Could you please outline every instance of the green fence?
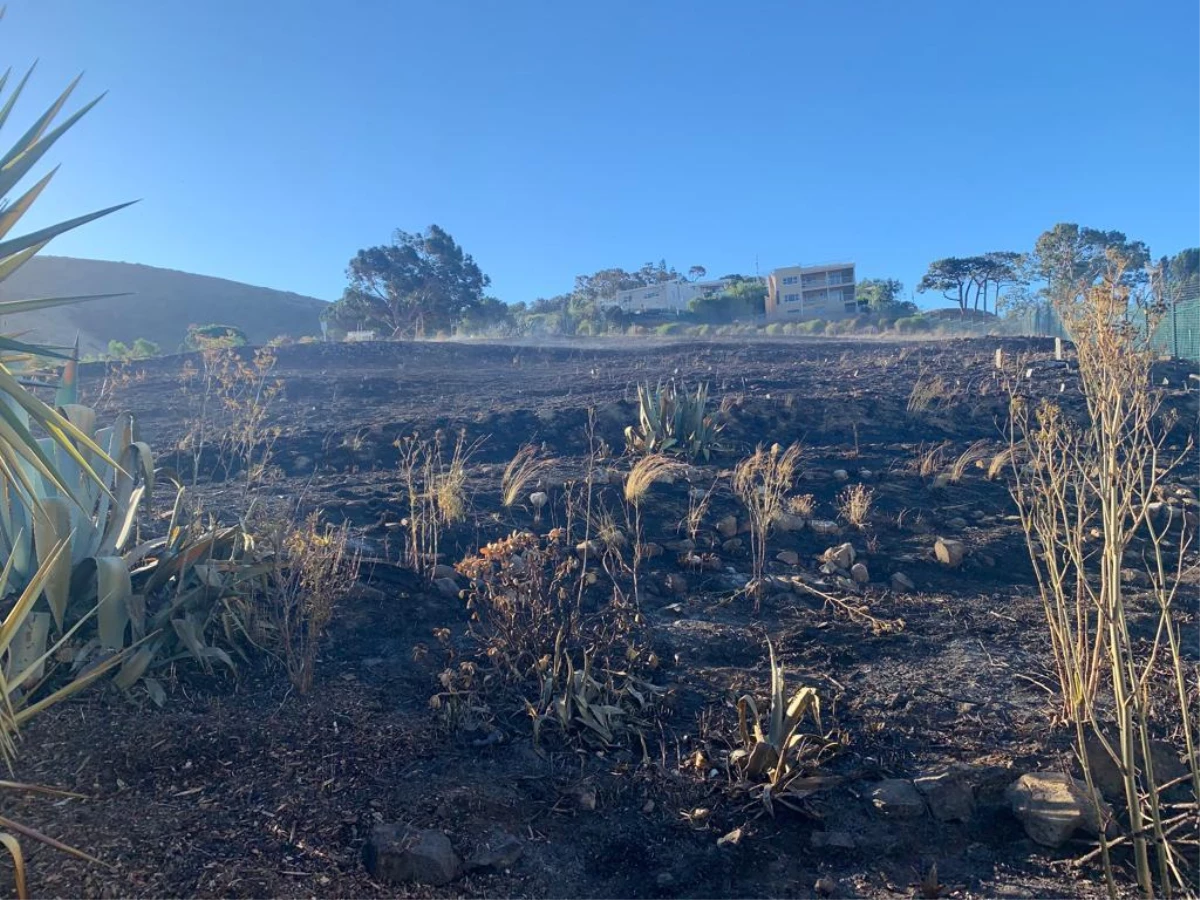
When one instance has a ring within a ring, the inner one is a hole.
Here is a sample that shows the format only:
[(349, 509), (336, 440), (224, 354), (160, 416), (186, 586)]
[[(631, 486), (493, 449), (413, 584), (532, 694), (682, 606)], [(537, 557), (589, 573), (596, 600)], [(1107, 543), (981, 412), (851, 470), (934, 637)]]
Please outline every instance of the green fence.
[(1178, 359), (1200, 362), (1200, 298), (1193, 298), (1178, 303), (1172, 304), (1165, 313), (1150, 339), (1152, 346), (1160, 352)]
[[(1179, 359), (1200, 363), (1200, 297), (1191, 297), (1169, 305), (1150, 338), (1150, 345), (1159, 353)], [(1034, 336), (1070, 338), (1066, 328), (1052, 309), (1048, 307), (1037, 307), (1023, 312), (1016, 317), (1016, 329), (1018, 333)]]

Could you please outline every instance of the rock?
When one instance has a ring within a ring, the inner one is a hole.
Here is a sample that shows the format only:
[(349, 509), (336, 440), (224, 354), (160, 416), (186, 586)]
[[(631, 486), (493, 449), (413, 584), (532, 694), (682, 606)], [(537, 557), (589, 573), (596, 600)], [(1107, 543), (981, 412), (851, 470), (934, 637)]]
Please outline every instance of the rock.
[(890, 582), (892, 590), (901, 593), (908, 593), (914, 591), (916, 587), (914, 582), (907, 575), (902, 572), (896, 572), (891, 575)]
[(869, 582), (869, 573), (866, 565), (861, 562), (856, 562), (850, 569), (851, 578), (858, 584), (865, 584)]
[(1107, 817), (1110, 812), (1100, 797), (1090, 798), (1085, 784), (1061, 772), (1026, 773), (1010, 786), (1007, 793), (1010, 806), (1014, 814), (1021, 822), (1028, 836), (1037, 843), (1053, 848), (1061, 847), (1076, 830), (1081, 828), (1094, 835), (1099, 833), (1101, 820), (1097, 812), (1096, 801), (1103, 805)]
[(840, 569), (847, 570), (855, 563), (856, 554), (852, 544), (847, 542), (837, 546), (828, 548), (823, 555), (824, 560), (835, 565)]
[(670, 541), (665, 544), (666, 549), (678, 553), (690, 553), (696, 549), (696, 545), (694, 541), (689, 538), (679, 539), (681, 540)]
[(738, 523), (736, 517), (732, 515), (728, 515), (720, 520), (716, 525), (716, 529), (721, 536), (726, 539), (733, 538), (738, 532)]
[(434, 580), (433, 584), (440, 594), (448, 598), (458, 599), (459, 595), (460, 589), (456, 580), (452, 578), (439, 578)]
[(433, 579), (449, 579), (453, 580), (457, 579), (458, 575), (457, 571), (451, 566), (443, 564), (438, 564), (433, 567), (431, 574)]
[(741, 538), (735, 537), (722, 542), (722, 550), (729, 554), (736, 554), (741, 553), (744, 548), (744, 542)]
[(874, 479), (874, 471), (867, 469), (863, 469), (859, 470), (859, 479), (865, 482)]
[(686, 594), (688, 590), (688, 586), (686, 578), (682, 574), (676, 573), (669, 573), (664, 580), (664, 587), (668, 593), (682, 596)]
[(832, 896), (838, 889), (838, 884), (834, 879), (828, 876), (821, 876), (816, 881), (814, 885), (814, 889), (820, 896)]
[(479, 848), (473, 856), (466, 863), (467, 868), (474, 869), (489, 869), (495, 871), (503, 871), (514, 865), (523, 853), (524, 846), (521, 840), (508, 833), (498, 833), (484, 846)]
[(576, 545), (576, 553), (581, 559), (585, 556), (592, 558), (600, 556), (603, 551), (603, 546), (598, 540), (594, 540), (582, 541)]
[(832, 474), (833, 478), (838, 481), (844, 482), (849, 480), (850, 476), (847, 470), (843, 469), (835, 469)]
[(796, 552), (789, 550), (782, 550), (776, 556), (776, 560), (788, 566), (794, 566), (798, 565), (800, 561), (799, 556)]
[(911, 781), (904, 779), (889, 779), (876, 783), (870, 794), (873, 806), (883, 815), (891, 818), (906, 819), (918, 818), (924, 815), (926, 808), (923, 798)]
[(773, 524), (778, 530), (788, 532), (795, 532), (803, 530), (807, 524), (805, 518), (788, 513), (780, 513), (778, 517)]
[(540, 491), (530, 494), (528, 499), (530, 504), (540, 513), (540, 510), (545, 506), (549, 499), (548, 493)]
[(959, 532), (965, 530), (968, 526), (968, 522), (962, 516), (949, 519), (946, 523), (946, 527), (954, 531)]
[(375, 826), (364, 849), (364, 861), (367, 869), (373, 877), (385, 882), (410, 882), (433, 885), (445, 885), (461, 875), (463, 865), (447, 836), (438, 830), (419, 829), (392, 823), (382, 823)]
[(579, 789), (575, 794), (578, 806), (585, 811), (594, 811), (597, 806), (597, 797), (595, 789), (591, 787), (585, 786)]
[(943, 538), (939, 537), (935, 543), (934, 552), (939, 563), (951, 568), (956, 568), (961, 565), (965, 554), (965, 547), (961, 541)]
[(952, 482), (950, 473), (938, 473), (933, 479), (930, 484), (930, 490), (939, 491), (944, 490), (950, 486)]
[[(1120, 803), (1125, 802), (1125, 785), (1120, 768), (1103, 746), (1093, 731), (1089, 729), (1085, 736), (1085, 746), (1093, 783), (1107, 800)], [(1167, 742), (1155, 739), (1150, 741), (1150, 751), (1156, 781), (1161, 786), (1188, 774), (1188, 770), (1175, 749)], [(1110, 743), (1117, 749), (1117, 744), (1110, 739)]]
[(815, 520), (809, 520), (808, 525), (816, 534), (825, 535), (835, 535), (840, 533), (840, 527), (836, 522), (827, 520)]
[(1130, 568), (1122, 568), (1120, 573), (1122, 582), (1134, 587), (1148, 587), (1151, 583), (1149, 575), (1144, 571), (1140, 569)]
[(914, 785), (924, 797), (934, 818), (944, 822), (969, 822), (975, 812), (975, 801), (973, 789), (961, 772), (947, 770), (938, 773), (924, 775), (914, 779)]
[(853, 835), (847, 832), (833, 832), (818, 831), (810, 833), (810, 845), (816, 849), (830, 848), (835, 849), (854, 849), (856, 845)]
[(662, 545), (654, 542), (648, 542), (641, 545), (641, 554), (643, 559), (651, 559), (659, 557), (664, 553), (664, 549)]

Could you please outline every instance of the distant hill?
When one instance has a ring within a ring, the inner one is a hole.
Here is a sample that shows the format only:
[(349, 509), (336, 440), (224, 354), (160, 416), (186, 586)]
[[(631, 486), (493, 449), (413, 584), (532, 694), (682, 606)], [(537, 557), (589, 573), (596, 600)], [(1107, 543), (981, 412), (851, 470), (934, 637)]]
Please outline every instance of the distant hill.
[(0, 299), (9, 299), (128, 292), (133, 296), (87, 302), (54, 309), (0, 318), (0, 333), (24, 332), (32, 339), (51, 344), (72, 345), (79, 334), (81, 354), (104, 353), (110, 340), (121, 340), (128, 344), (140, 336), (159, 344), (164, 354), (177, 351), (189, 324), (227, 323), (244, 329), (252, 343), (261, 344), (283, 333), (295, 337), (320, 334), (319, 313), (327, 304), (316, 298), (221, 279), (138, 264), (38, 255), (0, 285)]

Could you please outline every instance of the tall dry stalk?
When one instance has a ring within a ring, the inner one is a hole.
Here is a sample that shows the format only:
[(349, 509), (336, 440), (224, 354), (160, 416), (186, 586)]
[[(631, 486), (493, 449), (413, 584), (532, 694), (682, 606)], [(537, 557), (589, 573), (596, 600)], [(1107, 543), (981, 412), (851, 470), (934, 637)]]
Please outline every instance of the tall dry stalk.
[(784, 499), (791, 488), (800, 460), (800, 446), (794, 443), (785, 450), (775, 443), (768, 451), (759, 445), (753, 454), (735, 465), (731, 484), (733, 490), (747, 510), (750, 522), (751, 555), (753, 572), (747, 592), (754, 597), (756, 611), (760, 605), (767, 550), (767, 539), (770, 529), (783, 510)]
[[(1113, 258), (1102, 282), (1056, 298), (1056, 309), (1074, 339), (1088, 420), (1075, 423), (1058, 404), (1044, 401), (1034, 410), (1014, 394), (1011, 418), (1012, 492), (1018, 506), (1042, 600), (1060, 686), (1063, 714), (1073, 723), (1086, 782), (1092, 787), (1093, 775), (1086, 748), (1089, 732), (1121, 773), (1138, 885), (1145, 896), (1153, 897), (1156, 883), (1166, 896), (1187, 884), (1186, 864), (1171, 838), (1187, 820), (1165, 817), (1152, 751), (1155, 723), (1163, 733), (1179, 732), (1188, 751), (1195, 800), (1200, 800), (1200, 783), (1187, 671), (1180, 650), (1178, 614), (1174, 606), (1191, 537), (1184, 516), (1177, 516), (1174, 532), (1156, 522), (1152, 511), (1164, 482), (1192, 449), (1190, 438), (1184, 448), (1167, 449), (1172, 420), (1162, 412), (1162, 395), (1150, 382), (1152, 354), (1145, 338), (1154, 328), (1151, 308), (1145, 332), (1131, 321), (1130, 313), (1143, 299), (1131, 295), (1120, 259)], [(1140, 548), (1146, 558), (1159, 620), (1151, 638), (1135, 638), (1130, 626), (1131, 607), (1121, 575), (1128, 551)], [(1166, 699), (1152, 691), (1157, 659), (1167, 656), (1173, 685)], [(1110, 896), (1119, 892), (1107, 839), (1100, 834), (1100, 847)], [(1110, 716), (1117, 740), (1111, 742), (1105, 727)]]
[(443, 433), (439, 432), (431, 439), (425, 441), (415, 434), (398, 440), (400, 476), (408, 503), (406, 560), (412, 569), (421, 574), (428, 574), (437, 563), (440, 540), (444, 529), (465, 519), (468, 511), (469, 499), (466, 490), (466, 465), (478, 445), (466, 446), (464, 435), (460, 432), (447, 458)]
[(634, 537), (632, 555), (632, 573), (633, 595), (636, 603), (640, 598), (638, 583), (639, 567), (645, 552), (643, 539), (642, 516), (642, 504), (652, 485), (660, 479), (674, 474), (682, 469), (681, 464), (661, 454), (651, 454), (641, 458), (631, 469), (626, 478), (624, 489), (624, 498), (627, 506), (633, 509)]

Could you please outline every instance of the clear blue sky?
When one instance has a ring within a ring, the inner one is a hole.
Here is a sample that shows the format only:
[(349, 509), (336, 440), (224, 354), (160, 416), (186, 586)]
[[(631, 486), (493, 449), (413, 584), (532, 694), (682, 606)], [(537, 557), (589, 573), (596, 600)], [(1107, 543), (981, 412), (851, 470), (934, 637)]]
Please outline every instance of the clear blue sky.
[(359, 247), (386, 242), (393, 229), (420, 230), (434, 221), (449, 230), (493, 278), (495, 294), (510, 302), (566, 292), (576, 274), (663, 258), (682, 270), (699, 262), (714, 275), (837, 258), (857, 260), (859, 277), (900, 277), (910, 289), (934, 257), (1028, 247), (1057, 220), (1125, 231), (1161, 255), (1198, 243), (1200, 192), (1200, 100), (1197, 0), (1154, 2), (782, 2), (611, 0), (593, 3), (478, 0), (204, 0), (10, 0), (0, 39), (14, 67), (42, 60), (17, 119), (22, 127), (77, 71), (86, 70), (79, 101), (107, 89), (111, 94), (51, 154), (64, 167), (32, 218), (35, 225), (135, 197), (143, 203), (53, 242), (48, 252), (160, 265), (335, 299), (343, 288), (345, 263)]

